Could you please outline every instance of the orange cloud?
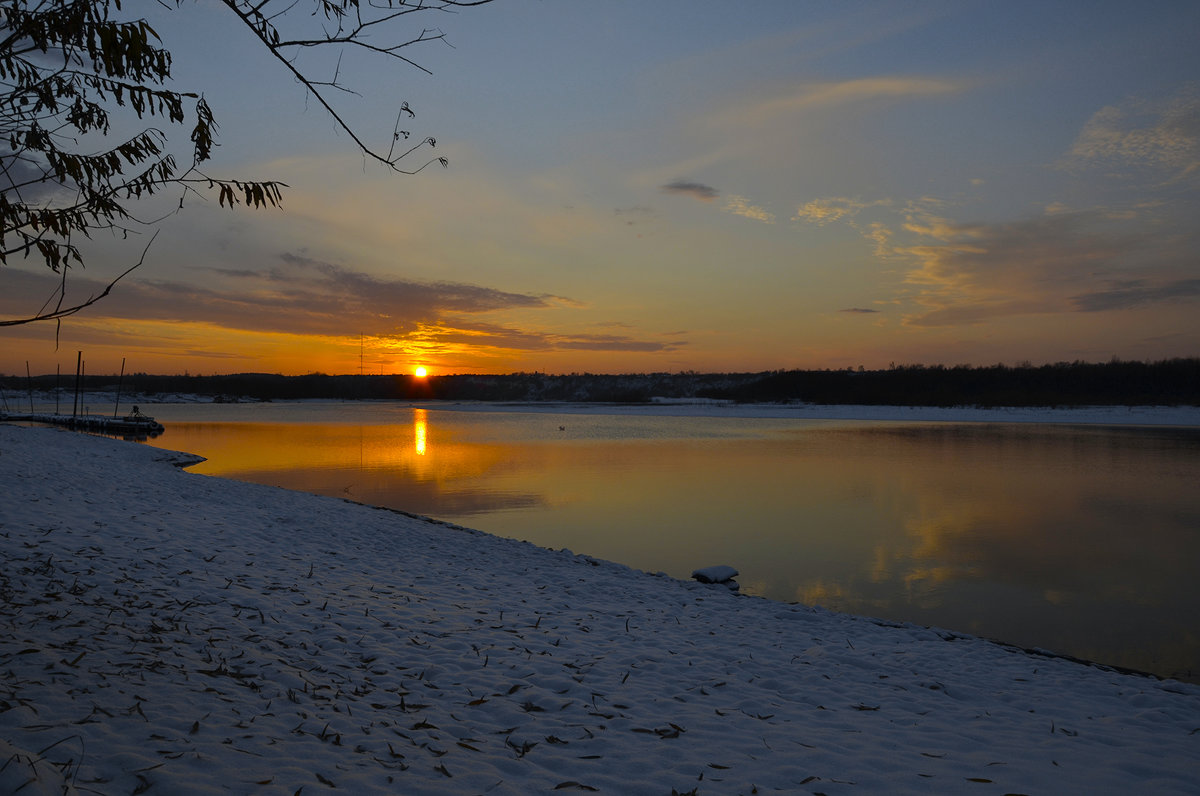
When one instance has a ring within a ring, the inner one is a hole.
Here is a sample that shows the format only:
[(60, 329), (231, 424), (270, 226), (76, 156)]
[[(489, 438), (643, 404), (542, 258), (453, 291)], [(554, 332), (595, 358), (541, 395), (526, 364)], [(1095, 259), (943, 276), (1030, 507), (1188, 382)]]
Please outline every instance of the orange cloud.
[[(513, 292), (459, 282), (427, 282), (395, 277), (381, 277), (293, 253), (283, 253), (275, 266), (263, 269), (207, 268), (207, 285), (128, 279), (88, 313), (70, 320), (71, 333), (86, 338), (89, 349), (104, 346), (136, 348), (159, 357), (230, 362), (224, 370), (257, 369), (255, 351), (273, 363), (283, 360), (283, 341), (295, 352), (310, 352), (288, 360), (287, 372), (304, 372), (332, 365), (337, 372), (346, 372), (347, 347), (357, 348), (362, 334), (373, 348), (393, 357), (453, 360), (471, 368), (494, 358), (515, 358), (528, 353), (577, 352), (666, 353), (686, 347), (687, 340), (673, 335), (639, 336), (610, 329), (591, 331), (592, 321), (584, 329), (544, 328), (534, 320), (539, 311), (580, 309), (583, 304), (567, 297)], [(12, 316), (25, 309), (17, 296), (49, 296), (58, 282), (54, 275), (9, 268), (6, 274), (6, 292), (0, 296), (0, 313)], [(74, 274), (68, 282), (70, 296), (99, 292), (100, 283)]]
[(863, 210), (874, 206), (889, 205), (890, 201), (885, 199), (866, 202), (845, 197), (830, 197), (811, 200), (800, 206), (792, 220), (812, 222), (822, 226), (845, 219), (851, 220)]
[(774, 215), (762, 207), (750, 204), (745, 197), (737, 195), (731, 195), (725, 209), (730, 213), (766, 223), (773, 223), (775, 219)]

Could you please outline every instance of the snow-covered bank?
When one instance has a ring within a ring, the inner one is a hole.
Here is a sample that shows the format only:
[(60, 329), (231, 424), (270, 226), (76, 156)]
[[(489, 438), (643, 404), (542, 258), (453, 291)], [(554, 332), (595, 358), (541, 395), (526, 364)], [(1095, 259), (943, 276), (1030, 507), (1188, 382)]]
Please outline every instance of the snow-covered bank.
[(195, 475), (171, 466), (188, 456), (59, 430), (0, 427), (0, 739), (18, 752), (0, 754), (0, 793), (15, 790), (35, 771), (48, 791), (56, 775), (82, 793), (278, 792), (497, 793), (605, 792), (614, 794), (868, 792), (1193, 792), (1200, 759), (1200, 688), (1025, 654), (977, 639), (732, 595), (727, 589), (639, 573), (622, 566), (332, 499)]

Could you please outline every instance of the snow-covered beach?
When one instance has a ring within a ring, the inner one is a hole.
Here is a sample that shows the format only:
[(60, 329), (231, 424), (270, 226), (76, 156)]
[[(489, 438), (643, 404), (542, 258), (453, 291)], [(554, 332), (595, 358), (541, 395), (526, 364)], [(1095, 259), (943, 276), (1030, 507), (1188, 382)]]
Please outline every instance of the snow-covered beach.
[(193, 457), (65, 431), (0, 426), (0, 617), (0, 791), (28, 793), (311, 793), (324, 791), (398, 793), (926, 793), (1195, 792), (1200, 760), (1200, 687), (1117, 672), (934, 629), (902, 626), (731, 594), (727, 589), (638, 572), (623, 566), (347, 502), (193, 474), (179, 468)]

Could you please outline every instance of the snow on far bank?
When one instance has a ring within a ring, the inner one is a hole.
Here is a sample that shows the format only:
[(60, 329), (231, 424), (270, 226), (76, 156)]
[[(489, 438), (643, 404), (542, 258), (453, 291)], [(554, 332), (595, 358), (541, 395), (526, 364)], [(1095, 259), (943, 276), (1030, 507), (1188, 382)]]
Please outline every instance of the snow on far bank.
[(1099, 406), (1077, 407), (956, 407), (851, 405), (829, 405), (798, 403), (764, 404), (692, 399), (659, 399), (647, 404), (547, 403), (423, 403), (424, 408), (461, 411), (516, 411), (588, 414), (613, 414), (712, 417), (870, 421), (1042, 423), (1182, 426), (1200, 426), (1200, 406)]
[[(940, 407), (930, 406), (835, 405), (803, 403), (742, 403), (726, 400), (694, 398), (653, 398), (649, 403), (610, 403), (467, 401), (437, 401), (415, 402), (383, 400), (344, 401), (321, 399), (266, 401), (172, 393), (121, 395), (118, 406), (124, 410), (140, 404), (148, 414), (155, 405), (226, 404), (304, 405), (337, 404), (368, 406), (373, 404), (418, 406), (425, 409), (446, 411), (539, 412), (567, 414), (608, 414), (683, 417), (717, 417), (867, 421), (1046, 423), (1180, 426), (1200, 426), (1200, 406), (981, 407), (971, 406)], [(70, 394), (56, 401), (53, 393), (34, 391), (32, 411), (71, 413)], [(112, 408), (118, 396), (113, 392), (98, 391), (85, 394), (87, 406), (101, 413)], [(10, 394), (6, 399), (12, 413), (21, 412), (28, 407), (25, 395)]]
[(1200, 761), (1200, 688), (1027, 653), (966, 636), (738, 596), (724, 588), (641, 573), (619, 565), (344, 501), (197, 475), (178, 468), (195, 457), (72, 432), (0, 426), (0, 792), (53, 792), (104, 793), (353, 793), (488, 794), (849, 793), (1194, 793)]

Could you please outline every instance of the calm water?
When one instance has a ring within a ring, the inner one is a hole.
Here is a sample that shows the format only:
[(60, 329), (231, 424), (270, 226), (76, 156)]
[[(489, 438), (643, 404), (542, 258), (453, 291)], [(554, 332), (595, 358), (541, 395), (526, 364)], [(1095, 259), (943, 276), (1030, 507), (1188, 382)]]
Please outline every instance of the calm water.
[(197, 453), (209, 459), (192, 470), (393, 507), (504, 535), (684, 577), (700, 565), (729, 564), (738, 568), (744, 593), (969, 632), (1027, 647), (1042, 647), (1097, 661), (1198, 681), (1200, 676), (1200, 429), (1026, 424), (925, 423), (615, 415), (540, 411), (460, 411), (379, 404), (158, 405), (148, 408), (168, 429), (150, 444)]

